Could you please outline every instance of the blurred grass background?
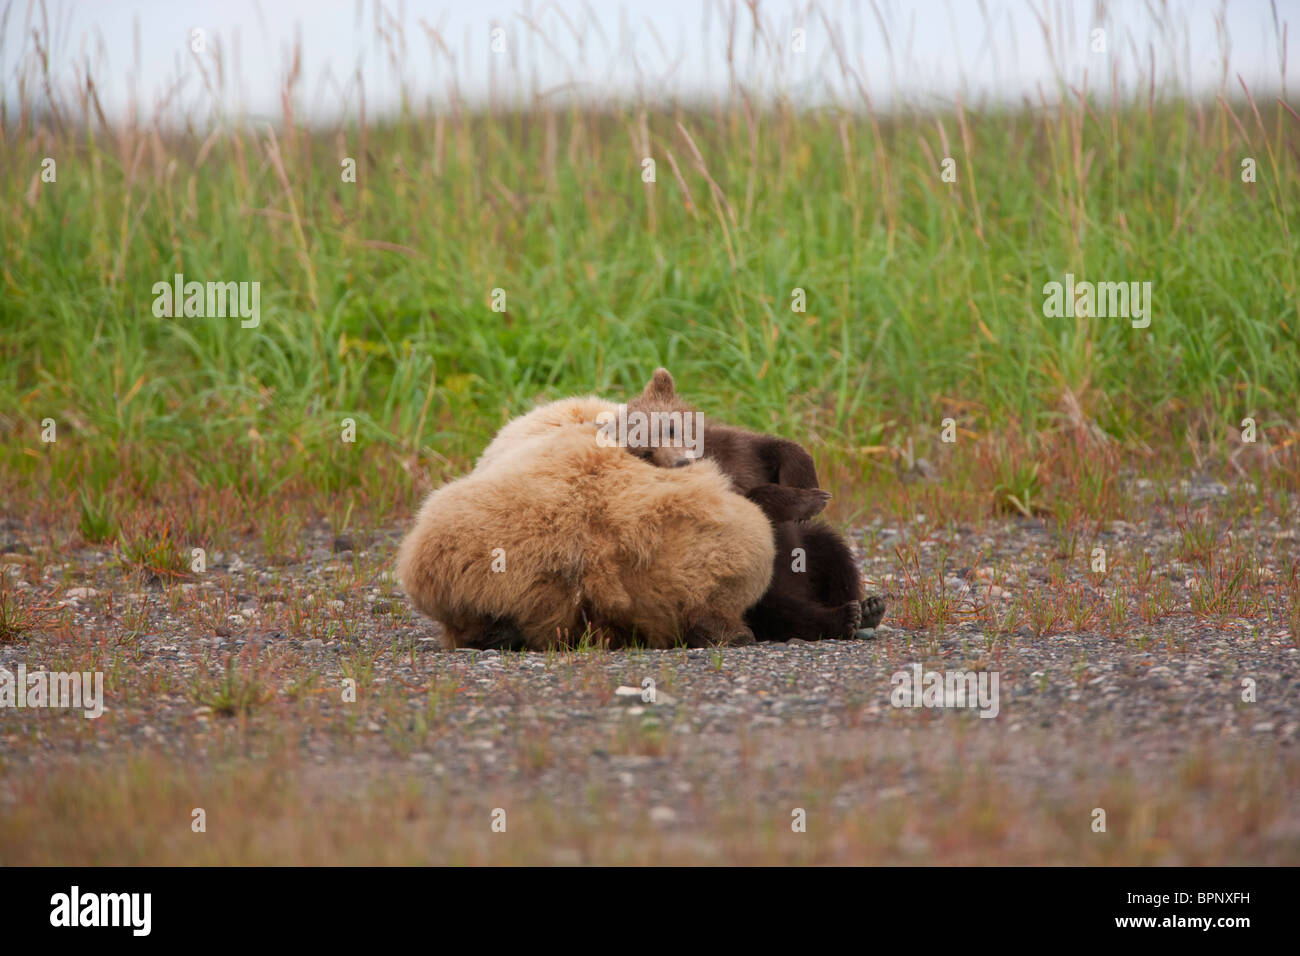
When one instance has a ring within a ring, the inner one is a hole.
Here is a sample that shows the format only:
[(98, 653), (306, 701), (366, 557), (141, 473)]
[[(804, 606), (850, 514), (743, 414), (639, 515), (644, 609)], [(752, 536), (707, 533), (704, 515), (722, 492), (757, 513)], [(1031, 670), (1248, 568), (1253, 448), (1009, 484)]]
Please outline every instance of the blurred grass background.
[[(503, 421), (542, 398), (595, 391), (617, 398), (637, 390), (658, 364), (672, 368), (682, 392), (714, 415), (802, 439), (852, 481), (937, 440), (941, 418), (954, 416), (965, 435), (998, 437), (1027, 448), (1066, 418), (1095, 424), (1124, 448), (1182, 454), (1188, 441), (1228, 442), (1251, 415), (1274, 450), (1290, 447), (1300, 418), (1300, 299), (1297, 295), (1300, 119), (1282, 97), (1246, 91), (1202, 103), (1154, 89), (1138, 100), (1063, 88), (1060, 104), (881, 114), (862, 103), (803, 109), (788, 96), (753, 104), (741, 90), (716, 106), (536, 101), (529, 109), (462, 109), (321, 127), (294, 118), (295, 78), (286, 78), (285, 113), (274, 125), (227, 117), (209, 131), (106, 122), (91, 79), (62, 101), (26, 85), (18, 110), (6, 108), (1, 145), (0, 467), (10, 508), (41, 489), (52, 505), (115, 488), (143, 497), (160, 488), (237, 489), (250, 500), (293, 486), (332, 496), (362, 486), (379, 513), (404, 511), (418, 490), (466, 465)], [(245, 330), (237, 318), (154, 318), (152, 286), (178, 273), (193, 281), (261, 282), (261, 326)], [(1119, 318), (1044, 318), (1044, 282), (1151, 281), (1153, 321), (1142, 331)], [(58, 443), (40, 442), (42, 419), (58, 422)], [(343, 418), (357, 421), (356, 445), (339, 441)], [(40, 180), (45, 157), (57, 160), (57, 183)], [(1242, 182), (1243, 158), (1256, 160), (1257, 183)], [(956, 183), (940, 178), (943, 158), (955, 159)], [(642, 182), (643, 159), (655, 160), (656, 183)], [(806, 313), (791, 310), (794, 289), (806, 291)], [(492, 311), (492, 289), (505, 291), (506, 312)], [(356, 160), (356, 183), (340, 176), (345, 158)]]

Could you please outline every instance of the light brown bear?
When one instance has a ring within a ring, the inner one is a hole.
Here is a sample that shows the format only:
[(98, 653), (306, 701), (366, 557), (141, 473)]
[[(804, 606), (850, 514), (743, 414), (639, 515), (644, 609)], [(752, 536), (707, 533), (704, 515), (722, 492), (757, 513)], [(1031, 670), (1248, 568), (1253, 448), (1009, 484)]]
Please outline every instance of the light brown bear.
[(660, 469), (598, 438), (597, 416), (617, 410), (615, 404), (591, 396), (549, 403), (505, 425), (483, 453), (472, 472), (429, 494), (398, 554), (398, 577), (417, 609), (442, 623), (449, 646), (544, 649), (575, 644), (586, 632), (611, 646), (637, 644), (652, 648), (750, 643), (755, 639), (743, 616), (768, 587), (775, 553), (771, 525), (758, 506), (732, 491), (729, 480), (709, 461), (684, 469)]

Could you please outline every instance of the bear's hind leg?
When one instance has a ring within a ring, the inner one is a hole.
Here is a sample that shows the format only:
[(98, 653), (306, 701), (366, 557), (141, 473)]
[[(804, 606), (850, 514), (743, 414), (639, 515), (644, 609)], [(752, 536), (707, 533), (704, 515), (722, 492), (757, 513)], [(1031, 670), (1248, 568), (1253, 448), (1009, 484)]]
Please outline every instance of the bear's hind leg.
[(837, 606), (828, 606), (791, 594), (783, 593), (778, 585), (770, 590), (758, 604), (746, 614), (746, 619), (758, 640), (783, 642), (793, 639), (812, 641), (823, 639), (850, 639), (859, 627), (862, 607), (858, 600), (851, 600)]
[(805, 548), (808, 556), (808, 566), (818, 598), (827, 605), (836, 606), (850, 600), (859, 600), (861, 618), (858, 628), (863, 629), (874, 629), (880, 624), (886, 609), (884, 598), (879, 595), (864, 595), (859, 571), (846, 542), (832, 529), (823, 525), (804, 525), (802, 529)]
[(454, 642), (454, 646), (472, 648), (481, 650), (522, 651), (527, 649), (527, 641), (525, 636), (514, 621), (508, 618), (485, 619), (467, 627), (460, 628)]
[(687, 647), (694, 648), (717, 646), (744, 646), (755, 643), (755, 634), (745, 622), (729, 620), (721, 615), (710, 612), (704, 612), (691, 617), (683, 633), (683, 637)]
[(807, 557), (807, 572), (811, 577), (812, 589), (818, 600), (827, 606), (837, 606), (852, 601), (860, 601), (863, 597), (860, 574), (849, 547), (841, 535), (828, 526), (820, 524), (800, 525), (801, 541)]
[(864, 629), (875, 629), (882, 621), (886, 608), (886, 603), (882, 595), (869, 595), (861, 601), (862, 613), (862, 618), (859, 626)]

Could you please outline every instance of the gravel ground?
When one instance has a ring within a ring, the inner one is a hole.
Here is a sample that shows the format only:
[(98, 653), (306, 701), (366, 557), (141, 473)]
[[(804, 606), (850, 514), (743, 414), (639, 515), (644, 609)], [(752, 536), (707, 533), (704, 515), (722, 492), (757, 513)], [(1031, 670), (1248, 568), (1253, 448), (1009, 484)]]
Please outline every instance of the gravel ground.
[[(1300, 655), (1282, 614), (1287, 564), (1298, 556), (1295, 532), (1258, 516), (1246, 530), (1223, 518), (1218, 541), (1247, 542), (1261, 560), (1254, 588), (1276, 598), (1262, 613), (1196, 614), (1190, 599), (1205, 573), (1176, 555), (1187, 548), (1186, 533), (1155, 508), (1143, 521), (1109, 523), (1095, 537), (1113, 555), (1152, 555), (1145, 590), (1174, 596), (1166, 612), (1142, 621), (1136, 597), (1122, 626), (1073, 628), (1065, 613), (1048, 628), (1006, 627), (1006, 612), (1031, 595), (1062, 601), (1081, 593), (1103, 610), (1107, 588), (1087, 572), (1091, 540), (1065, 571), (1050, 571), (1059, 540), (1045, 521), (1012, 518), (930, 533), (922, 520), (861, 528), (864, 575), (891, 603), (873, 640), (775, 643), (735, 649), (524, 654), (443, 650), (436, 625), (414, 614), (394, 587), (389, 566), (401, 528), (342, 540), (317, 530), (295, 562), (259, 563), (254, 546), (210, 555), (206, 576), (170, 586), (121, 569), (103, 547), (53, 553), (12, 523), (2, 539), (4, 568), (21, 593), (53, 607), (43, 629), (0, 647), (0, 667), (105, 670), (109, 712), (92, 722), (65, 711), (9, 710), (0, 717), (0, 769), (105, 767), (147, 752), (174, 766), (208, 769), (234, 761), (287, 761), (301, 784), (346, 800), (382, 779), (411, 782), (467, 816), (510, 803), (567, 808), (573, 826), (647, 826), (665, 842), (693, 833), (685, 860), (747, 859), (727, 833), (784, 830), (796, 807), (836, 827), (847, 848), (813, 858), (847, 862), (956, 861), (1300, 862)], [(997, 674), (997, 714), (984, 719), (974, 707), (897, 707), (890, 703), (896, 676), (913, 668)], [(1093, 852), (1088, 815), (1108, 805), (1124, 820), (1122, 847)], [(223, 662), (230, 654), (249, 691), (246, 707), (219, 693)], [(536, 861), (569, 862), (602, 858), (559, 837)], [(918, 623), (920, 596), (950, 601), (943, 620)], [(40, 792), (0, 785), (0, 798), (12, 804)], [(347, 677), (357, 681), (357, 702), (342, 700)], [(754, 861), (802, 859), (780, 852)]]

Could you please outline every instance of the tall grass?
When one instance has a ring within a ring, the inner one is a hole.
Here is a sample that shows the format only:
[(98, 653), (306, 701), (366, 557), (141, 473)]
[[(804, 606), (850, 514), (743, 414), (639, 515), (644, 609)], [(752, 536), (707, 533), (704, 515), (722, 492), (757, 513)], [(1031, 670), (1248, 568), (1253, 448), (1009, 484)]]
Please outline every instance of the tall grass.
[[(941, 418), (954, 416), (966, 433), (1032, 434), (1058, 423), (1065, 407), (1127, 444), (1178, 447), (1186, 430), (1225, 435), (1249, 414), (1278, 445), (1296, 434), (1300, 388), (1300, 116), (1281, 98), (1244, 90), (1203, 103), (1152, 90), (1136, 98), (1062, 88), (1059, 102), (882, 115), (866, 99), (808, 108), (786, 95), (753, 102), (741, 87), (711, 108), (659, 102), (563, 103), (541, 97), (524, 109), (452, 109), (312, 128), (296, 118), (297, 79), (287, 77), (282, 120), (273, 126), (223, 114), (210, 129), (179, 133), (174, 122), (108, 124), (90, 81), (61, 96), (32, 80), (2, 126), (0, 194), (0, 474), (58, 489), (127, 480), (140, 492), (172, 482), (264, 493), (291, 479), (331, 494), (353, 484), (381, 458), (407, 462), (407, 477), (463, 464), (503, 420), (539, 398), (576, 392), (631, 393), (659, 363), (671, 367), (684, 394), (737, 423), (785, 432), (846, 455), (937, 434)], [(1045, 319), (1042, 286), (1069, 273), (1080, 280), (1153, 282), (1153, 321), (1143, 330), (1117, 318)], [(152, 287), (177, 273), (189, 280), (261, 282), (261, 325), (248, 330), (235, 318), (154, 318)], [(339, 441), (343, 418), (357, 421), (357, 444)], [(58, 442), (41, 443), (43, 419), (57, 421)], [(40, 180), (45, 157), (57, 160), (57, 183)], [(1256, 160), (1258, 182), (1242, 182), (1243, 158)], [(656, 183), (641, 180), (645, 157), (656, 160)], [(944, 158), (955, 159), (956, 183), (940, 178)], [(344, 159), (356, 160), (356, 183), (342, 181)], [(806, 292), (806, 313), (791, 310), (794, 289)], [(493, 289), (505, 291), (506, 312), (492, 311)]]

